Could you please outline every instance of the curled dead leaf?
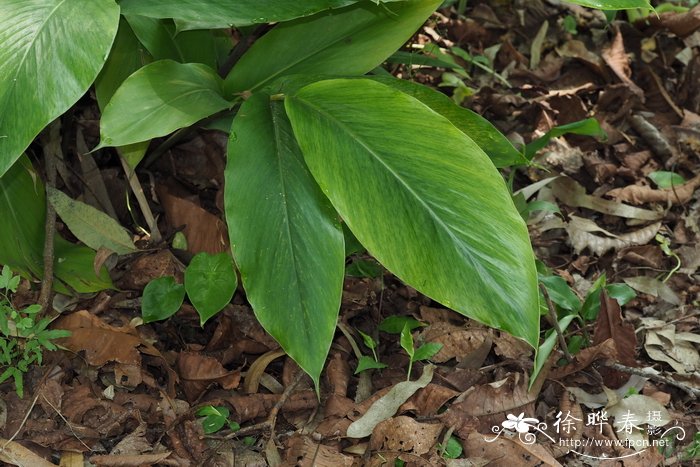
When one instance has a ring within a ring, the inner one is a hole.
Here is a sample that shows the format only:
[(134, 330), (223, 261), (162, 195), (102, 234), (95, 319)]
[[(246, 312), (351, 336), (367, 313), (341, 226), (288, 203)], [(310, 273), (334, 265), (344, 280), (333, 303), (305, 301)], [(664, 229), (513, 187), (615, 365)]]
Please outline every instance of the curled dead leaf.
[(608, 195), (620, 201), (628, 202), (632, 204), (657, 203), (685, 204), (691, 199), (695, 191), (700, 185), (700, 173), (685, 183), (676, 187), (665, 189), (654, 189), (648, 186), (632, 185), (626, 187), (609, 190)]

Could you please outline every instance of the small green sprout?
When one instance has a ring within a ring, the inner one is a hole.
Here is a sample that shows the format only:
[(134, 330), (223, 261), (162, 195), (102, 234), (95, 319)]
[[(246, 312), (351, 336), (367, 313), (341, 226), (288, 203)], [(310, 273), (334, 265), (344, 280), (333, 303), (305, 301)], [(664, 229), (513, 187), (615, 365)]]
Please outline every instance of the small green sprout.
[(407, 373), (407, 380), (409, 382), (413, 364), (415, 361), (428, 360), (440, 351), (443, 345), (439, 343), (426, 343), (417, 349), (415, 348), (410, 326), (406, 323), (400, 335), (400, 342), (401, 346), (409, 356), (409, 365)]
[(230, 413), (229, 409), (221, 406), (215, 407), (211, 405), (207, 405), (199, 408), (196, 412), (197, 416), (204, 417), (201, 421), (203, 428), (205, 434), (213, 434), (220, 430), (226, 425), (233, 432), (240, 430), (240, 426), (237, 422), (229, 420)]

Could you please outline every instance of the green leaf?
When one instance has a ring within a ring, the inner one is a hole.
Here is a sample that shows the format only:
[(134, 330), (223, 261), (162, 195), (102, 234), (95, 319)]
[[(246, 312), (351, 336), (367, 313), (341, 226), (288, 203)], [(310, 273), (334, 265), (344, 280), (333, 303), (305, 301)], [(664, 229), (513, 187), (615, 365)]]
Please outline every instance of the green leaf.
[(104, 110), (101, 121), (101, 146), (121, 146), (139, 142), (166, 135), (175, 130), (195, 123), (203, 118), (229, 107), (230, 103), (222, 97), (221, 87), (222, 81), (211, 68), (200, 64), (182, 64), (169, 60), (160, 60), (145, 66), (128, 77), (116, 92)]
[(185, 295), (185, 287), (177, 283), (173, 277), (169, 276), (165, 276), (150, 281), (143, 290), (142, 305), (142, 316), (145, 323), (166, 319), (176, 313), (182, 305)]
[(364, 343), (367, 348), (371, 349), (375, 349), (377, 345), (376, 341), (370, 336), (363, 332), (359, 330), (358, 331), (362, 338)]
[(346, 269), (346, 275), (353, 277), (361, 277), (376, 278), (382, 275), (383, 270), (380, 264), (379, 265), (376, 261), (359, 259), (352, 262)]
[(237, 286), (237, 278), (232, 260), (229, 254), (221, 253), (214, 255), (205, 252), (201, 252), (192, 259), (185, 271), (184, 278), (184, 283), (188, 298), (197, 311), (200, 317), (200, 323), (202, 327), (206, 321), (225, 307), (231, 300)]
[(156, 60), (170, 59), (183, 63), (201, 63), (216, 69), (231, 49), (232, 45), (231, 39), (221, 31), (215, 31), (208, 29), (182, 32), (178, 33), (172, 21), (168, 20), (136, 15), (128, 15), (126, 19), (139, 40)]
[[(23, 155), (4, 176), (0, 177), (0, 220), (0, 240), (0, 264), (9, 266), (16, 272), (26, 277), (41, 279), (43, 275), (44, 228), (46, 211), (45, 188), (39, 176), (32, 167), (27, 157)], [(89, 293), (111, 288), (112, 284), (106, 269), (102, 268), (99, 278), (95, 275), (94, 266), (95, 252), (86, 247), (74, 245), (57, 235), (55, 239), (54, 288), (59, 293), (72, 294), (66, 284), (79, 293)]]
[(463, 447), (458, 439), (453, 435), (448, 439), (448, 441), (445, 446), (444, 450), (443, 457), (447, 459), (456, 459), (460, 457), (463, 451)]
[(234, 2), (230, 0), (183, 0), (176, 2), (169, 0), (122, 0), (120, 4), (124, 15), (140, 15), (156, 18), (174, 18), (187, 24), (188, 29), (221, 29), (244, 26), (258, 23), (279, 22), (310, 15), (327, 9), (336, 8), (356, 3), (358, 0), (285, 0), (270, 2), (261, 2), (257, 0), (238, 0)]
[(0, 92), (0, 175), (1, 177), (21, 155), (35, 137), (45, 126), (72, 106), (90, 87), (104, 63), (116, 33), (119, 19), (119, 7), (111, 0), (96, 0), (87, 2), (82, 0), (1, 0), (0, 5)]
[(368, 369), (380, 369), (387, 368), (387, 365), (381, 362), (375, 361), (372, 357), (366, 356), (360, 356), (362, 357), (358, 360), (358, 364), (354, 374), (358, 374)]
[(620, 306), (622, 306), (626, 304), (636, 297), (636, 293), (635, 290), (626, 284), (620, 283), (615, 283), (613, 284), (608, 284), (605, 288), (609, 296), (617, 300)]
[(541, 276), (539, 280), (544, 284), (551, 300), (557, 305), (564, 309), (571, 311), (578, 311), (581, 307), (581, 302), (577, 295), (572, 290), (564, 279), (558, 276)]
[(205, 434), (211, 434), (215, 433), (221, 429), (227, 422), (227, 418), (219, 416), (208, 416), (202, 420), (203, 430)]
[(367, 2), (344, 9), (278, 25), (254, 44), (235, 66), (226, 78), (225, 85), (227, 95), (248, 90), (254, 90), (272, 82), (280, 76), (294, 74), (362, 75), (372, 70), (403, 44), (423, 23), (441, 2), (441, 0), (413, 0), (387, 5), (374, 5)]
[(312, 83), (284, 100), (291, 122), (308, 166), (321, 187), (352, 231), (373, 256), (407, 284), (460, 313), (524, 339), (533, 346), (537, 345), (539, 322), (538, 294), (534, 258), (525, 224), (515, 208), (503, 179), (483, 151), (451, 123), (414, 98), (376, 82), (364, 79), (338, 79)]
[(591, 8), (606, 10), (618, 10), (640, 8), (649, 10), (653, 10), (653, 8), (648, 0), (566, 0), (569, 2)]
[(405, 326), (408, 326), (409, 330), (412, 330), (425, 325), (419, 321), (411, 317), (405, 316), (390, 316), (386, 318), (379, 324), (378, 329), (381, 331), (392, 334), (400, 334), (402, 330)]
[(588, 321), (592, 321), (596, 319), (599, 313), (600, 307), (600, 296), (602, 287), (604, 287), (606, 282), (606, 275), (602, 274), (589, 289), (579, 313), (584, 320)]
[(552, 138), (559, 137), (568, 134), (572, 134), (597, 137), (603, 140), (607, 138), (607, 135), (595, 118), (586, 119), (555, 127), (551, 129), (542, 136), (526, 145), (525, 152), (525, 156), (527, 160), (531, 160), (536, 154), (539, 151), (547, 145)]
[(510, 141), (487, 120), (478, 114), (466, 108), (457, 105), (446, 95), (420, 84), (391, 77), (373, 76), (371, 79), (394, 88), (417, 99), (433, 110), (446, 118), (455, 126), (474, 141), (491, 159), (496, 167), (527, 164), (527, 161), (521, 153), (515, 149)]
[(199, 416), (211, 416), (227, 418), (229, 417), (230, 413), (229, 409), (226, 407), (215, 407), (211, 405), (208, 405), (201, 407), (197, 410), (196, 415)]
[[(150, 54), (143, 48), (125, 19), (121, 17), (118, 31), (112, 48), (105, 64), (95, 82), (95, 92), (99, 108), (102, 112), (107, 104), (124, 80), (134, 72), (153, 60)], [(146, 141), (117, 148), (119, 152), (126, 160), (130, 167), (135, 168), (145, 155), (150, 142)]]
[(317, 385), (334, 334), (340, 304), (344, 271), (344, 251), (343, 236), (336, 214), (307, 169), (280, 101), (271, 101), (267, 95), (256, 94), (243, 104), (234, 120), (229, 141), (225, 185), (226, 217), (234, 256), (246, 294), (260, 323), (280, 344), (287, 354), (309, 374)]
[[(556, 333), (553, 329), (548, 332), (547, 336), (539, 347), (536, 353), (533, 371), (530, 377), (530, 387), (534, 383), (549, 357), (557, 342), (558, 337)], [(577, 316), (573, 314), (569, 314), (559, 320), (559, 326), (563, 333), (567, 329), (572, 320)]]
[(431, 358), (441, 350), (444, 344), (438, 343), (434, 343), (430, 342), (423, 345), (416, 350), (414, 355), (412, 359), (415, 361), (427, 360)]
[(665, 171), (654, 171), (656, 172), (649, 173), (648, 176), (660, 189), (665, 189), (680, 186), (687, 182), (682, 176), (673, 172)]
[(406, 323), (400, 333), (400, 345), (406, 352), (409, 355), (411, 362), (414, 361), (414, 355), (415, 351), (413, 339), (409, 325)]
[(106, 248), (120, 255), (124, 255), (138, 251), (127, 231), (116, 221), (106, 214), (86, 204), (71, 198), (59, 190), (48, 187), (48, 198), (58, 214), (73, 234), (81, 241), (94, 250)]

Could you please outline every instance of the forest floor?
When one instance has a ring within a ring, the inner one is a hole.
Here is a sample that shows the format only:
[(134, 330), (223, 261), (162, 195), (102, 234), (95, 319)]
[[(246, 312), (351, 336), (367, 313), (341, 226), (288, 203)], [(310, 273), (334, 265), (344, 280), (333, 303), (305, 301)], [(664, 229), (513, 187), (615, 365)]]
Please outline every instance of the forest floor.
[[(75, 311), (54, 323), (74, 333), (62, 343), (75, 352), (47, 352), (43, 365), (27, 373), (24, 398), (18, 398), (11, 383), (0, 385), (0, 423), (7, 453), (29, 466), (60, 459), (61, 465), (267, 466), (274, 465), (627, 466), (689, 465), (700, 460), (700, 159), (700, 5), (686, 13), (634, 18), (620, 12), (612, 23), (600, 12), (556, 2), (470, 1), (461, 15), (457, 3), (433, 16), (400, 54), (384, 66), (390, 73), (435, 87), (487, 118), (515, 143), (526, 144), (554, 128), (594, 116), (608, 138), (570, 134), (550, 140), (529, 166), (504, 170), (527, 221), (551, 309), (542, 317), (542, 336), (551, 346), (537, 378), (531, 382), (535, 352), (521, 341), (460, 316), (407, 287), (362, 252), (349, 257), (338, 330), (322, 378), (319, 401), (311, 383), (258, 324), (242, 292), (201, 330), (197, 313), (188, 304), (167, 321), (140, 326), (138, 300), (147, 281), (167, 274), (182, 278), (183, 266), (195, 251), (221, 251), (224, 141), (216, 131), (202, 131), (166, 152), (143, 173), (142, 184), (167, 236), (186, 223), (189, 254), (163, 247), (125, 258), (113, 270), (118, 291), (107, 291), (72, 305)], [(408, 358), (388, 316), (416, 319), (413, 340), (443, 344), (431, 362), (415, 362), (407, 385)], [(124, 191), (126, 183), (112, 157), (97, 161), (108, 192)], [(84, 98), (73, 111), (90, 140), (98, 134), (94, 107)], [(353, 374), (361, 357), (374, 353), (386, 367)], [(133, 225), (125, 199), (112, 198), (113, 208), (125, 225)], [(370, 406), (390, 405), (388, 397), (401, 407), (365, 417)], [(356, 437), (346, 437), (349, 426), (362, 418), (362, 426)], [(33, 302), (35, 295), (17, 293), (16, 305)], [(359, 331), (373, 338), (377, 349), (371, 350)]]

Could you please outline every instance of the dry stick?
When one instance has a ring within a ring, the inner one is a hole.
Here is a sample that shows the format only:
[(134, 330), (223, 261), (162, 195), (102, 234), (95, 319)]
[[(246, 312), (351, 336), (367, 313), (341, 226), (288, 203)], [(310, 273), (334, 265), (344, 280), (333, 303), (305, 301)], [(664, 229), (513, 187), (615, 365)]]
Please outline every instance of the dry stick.
[(56, 182), (56, 157), (61, 157), (61, 153), (60, 120), (56, 120), (49, 125), (48, 132), (42, 135), (43, 152), (45, 160), (46, 180), (46, 208), (45, 237), (43, 257), (43, 264), (44, 262), (42, 285), (38, 302), (41, 307), (40, 315), (44, 315), (49, 312), (52, 307), (54, 252), (55, 226), (56, 222), (56, 213), (52, 204), (49, 200), (49, 192), (50, 188), (55, 188)]
[(158, 229), (157, 223), (154, 217), (144, 193), (143, 189), (133, 169), (129, 165), (125, 158), (120, 153), (119, 158), (131, 189), (135, 196), (140, 207), (141, 211), (148, 226), (150, 238), (154, 243), (158, 243), (161, 241), (162, 237)]
[(271, 432), (271, 436), (274, 435), (276, 420), (278, 413), (289, 398), (295, 388), (299, 384), (304, 374), (300, 369), (297, 373), (294, 379), (285, 389), (276, 403), (265, 421), (248, 427), (243, 428), (235, 432), (225, 436), (225, 439), (238, 438), (236, 437), (246, 436), (250, 434), (268, 430)]
[(647, 368), (638, 368), (630, 367), (611, 361), (604, 361), (603, 365), (610, 368), (623, 372), (648, 378), (664, 384), (670, 385), (680, 389), (687, 393), (691, 398), (695, 400), (700, 398), (700, 389), (692, 387), (673, 379), (659, 375)]
[(562, 331), (557, 319), (555, 308), (553, 304), (546, 288), (543, 284), (540, 284), (540, 288), (542, 292), (546, 302), (548, 310), (548, 316), (550, 323), (553, 327), (558, 337), (560, 347), (564, 355), (568, 362), (572, 362), (573, 358), (569, 351)]
[(94, 450), (88, 446), (80, 437), (74, 430), (72, 425), (61, 413), (46, 397), (41, 390), (41, 395), (44, 400), (56, 413), (63, 421), (77, 440), (89, 451), (91, 452)]

